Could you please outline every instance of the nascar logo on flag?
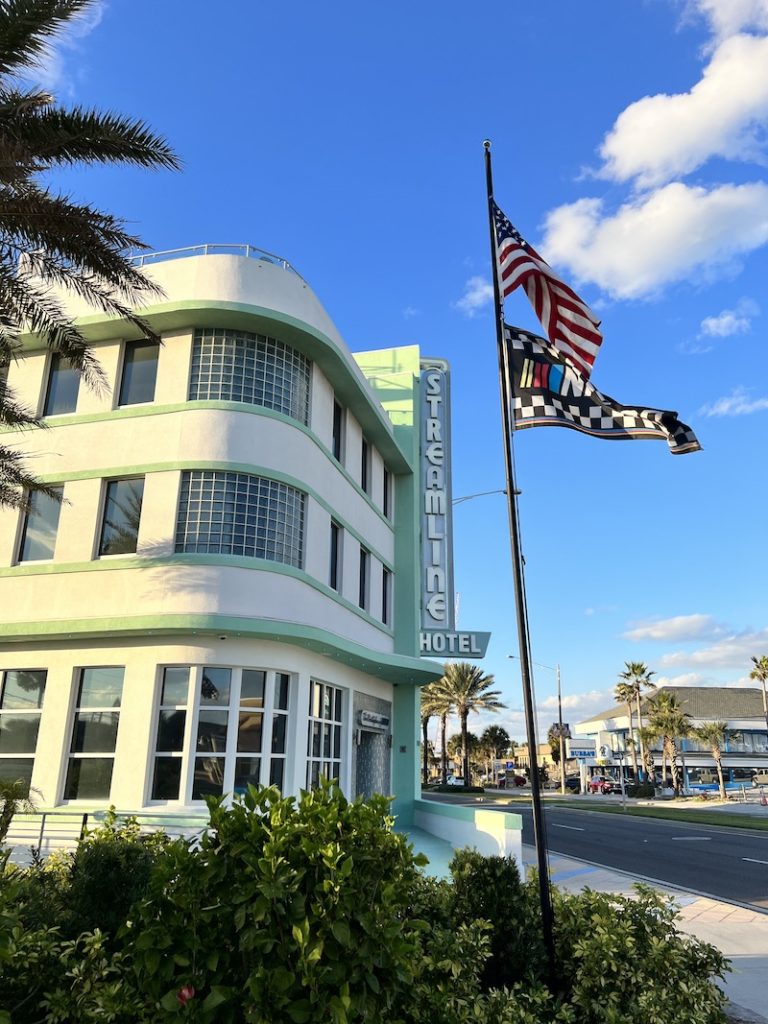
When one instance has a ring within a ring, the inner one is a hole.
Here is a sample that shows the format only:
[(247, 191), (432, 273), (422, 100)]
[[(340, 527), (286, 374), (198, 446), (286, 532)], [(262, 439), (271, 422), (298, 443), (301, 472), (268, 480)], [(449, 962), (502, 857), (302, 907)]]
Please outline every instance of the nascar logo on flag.
[(504, 324), (504, 339), (509, 377), (512, 382), (511, 414), (516, 429), (540, 426), (563, 426), (597, 437), (619, 440), (650, 439), (666, 440), (672, 454), (683, 454), (700, 450), (700, 445), (692, 429), (680, 421), (675, 412), (637, 406), (626, 406), (601, 393), (580, 373), (575, 370), (546, 339)]

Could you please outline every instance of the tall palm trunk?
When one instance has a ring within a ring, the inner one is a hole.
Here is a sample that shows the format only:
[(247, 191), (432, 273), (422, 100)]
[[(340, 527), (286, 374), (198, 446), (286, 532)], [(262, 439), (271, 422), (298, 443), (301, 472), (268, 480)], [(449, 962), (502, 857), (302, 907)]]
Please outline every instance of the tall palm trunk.
[(680, 780), (680, 771), (677, 759), (678, 755), (678, 748), (674, 737), (668, 737), (669, 749), (669, 759), (672, 776), (673, 788), (675, 796), (679, 796), (681, 791)]
[(636, 707), (638, 719), (638, 735), (640, 747), (640, 763), (642, 766), (642, 773), (643, 777), (640, 781), (645, 781), (645, 777), (647, 770), (646, 754), (643, 736), (643, 726), (640, 691), (636, 696)]
[(720, 749), (715, 747), (712, 751), (713, 758), (715, 762), (718, 778), (720, 796), (721, 800), (725, 801), (727, 797), (725, 788)]
[(470, 786), (470, 774), (468, 748), (467, 742), (468, 724), (468, 712), (462, 711), (460, 715), (461, 749), (462, 771), (465, 785)]
[(627, 709), (629, 722), (628, 743), (631, 746), (633, 763), (634, 777), (637, 781), (637, 768), (638, 770), (633, 725), (634, 721), (631, 701), (627, 701)]
[(440, 731), (441, 753), (441, 780), (443, 785), (447, 784), (448, 766), (448, 762), (446, 746), (447, 738), (447, 724), (448, 712), (446, 711), (440, 715)]
[(429, 716), (422, 717), (422, 750), (423, 758), (422, 762), (423, 768), (423, 784), (426, 785), (429, 783), (429, 755), (428, 730)]

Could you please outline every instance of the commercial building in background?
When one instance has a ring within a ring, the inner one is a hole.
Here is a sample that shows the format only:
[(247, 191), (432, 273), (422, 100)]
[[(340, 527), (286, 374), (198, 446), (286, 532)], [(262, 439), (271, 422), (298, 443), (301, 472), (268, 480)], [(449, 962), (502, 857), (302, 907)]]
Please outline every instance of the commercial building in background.
[[(713, 721), (726, 722), (727, 732), (722, 754), (724, 776), (727, 788), (737, 789), (742, 785), (750, 786), (755, 775), (768, 773), (768, 733), (764, 712), (761, 689), (736, 687), (685, 687), (663, 686), (656, 693), (667, 692), (675, 696), (694, 727)], [(619, 761), (608, 752), (626, 752), (626, 762), (631, 776), (632, 754), (629, 745), (629, 721), (626, 706), (615, 705), (577, 724), (574, 731), (576, 737), (589, 737), (595, 740), (597, 755), (604, 747), (606, 755), (587, 761), (588, 766), (598, 764), (618, 768)], [(691, 789), (717, 790), (718, 782), (710, 747), (694, 737), (677, 740), (685, 765), (685, 785)], [(662, 765), (662, 743), (659, 737), (651, 745), (656, 769), (660, 774)], [(641, 704), (644, 725), (648, 724), (649, 705), (646, 697)], [(638, 720), (635, 714), (633, 722), (634, 739), (639, 753)]]
[[(65, 360), (26, 336), (23, 359), (11, 367), (9, 381), (21, 402), (40, 413), (49, 429), (3, 437), (25, 448), (31, 470), (59, 493), (60, 503), (36, 492), (27, 512), (0, 511), (0, 777), (28, 779), (42, 808), (100, 808), (175, 814), (203, 810), (205, 796), (242, 792), (249, 783), (273, 784), (289, 795), (334, 776), (347, 794), (394, 793), (399, 817), (407, 826), (418, 785), (419, 687), (442, 674), (442, 664), (422, 657), (423, 593), (433, 614), (430, 629), (452, 629), (448, 437), (431, 437), (434, 472), (426, 474), (420, 462), (421, 430), (447, 431), (447, 366), (422, 359), (416, 345), (352, 355), (309, 286), (287, 263), (250, 247), (201, 247), (144, 258), (145, 272), (163, 288), (165, 298), (143, 314), (163, 339), (160, 346), (142, 339), (128, 323), (70, 304), (106, 373), (107, 389), (91, 391)], [(427, 371), (445, 428), (421, 416)], [(432, 533), (426, 558), (420, 549), (424, 510)]]

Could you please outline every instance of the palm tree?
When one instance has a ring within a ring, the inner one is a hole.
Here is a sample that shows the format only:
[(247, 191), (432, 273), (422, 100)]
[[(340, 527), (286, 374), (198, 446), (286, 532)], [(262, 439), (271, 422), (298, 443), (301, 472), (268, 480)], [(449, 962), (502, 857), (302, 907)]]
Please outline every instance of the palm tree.
[(646, 780), (654, 783), (655, 767), (652, 749), (652, 745), (659, 735), (657, 731), (650, 724), (638, 727), (638, 734), (642, 749), (643, 767), (646, 776)]
[(678, 741), (691, 733), (690, 715), (685, 712), (675, 695), (667, 691), (663, 690), (648, 702), (650, 713), (650, 724), (662, 738), (664, 746), (664, 753), (669, 760), (675, 794), (679, 796), (681, 789), (680, 772), (677, 760), (679, 752)]
[[(5, 840), (14, 816), (19, 810), (26, 812), (34, 811), (34, 805), (31, 799), (32, 792), (39, 795), (39, 791), (30, 787), (29, 783), (21, 779), (15, 780), (0, 779), (0, 846)], [(0, 869), (2, 866), (2, 858), (0, 858)]]
[(470, 713), (484, 711), (498, 711), (506, 706), (499, 700), (500, 692), (490, 689), (494, 681), (493, 675), (485, 675), (480, 668), (467, 662), (450, 662), (445, 665), (444, 675), (437, 685), (446, 699), (450, 699), (453, 708), (459, 719), (462, 742), (462, 768), (465, 780), (469, 785), (469, 756), (466, 742), (468, 717)]
[[(157, 337), (133, 310), (161, 292), (130, 260), (129, 252), (147, 247), (114, 216), (52, 190), (42, 178), (53, 170), (75, 164), (131, 164), (149, 168), (179, 168), (178, 159), (166, 142), (142, 122), (115, 114), (58, 105), (52, 95), (24, 84), (21, 78), (46, 51), (47, 42), (72, 20), (95, 5), (96, 0), (4, 0), (0, 5), (0, 310), (0, 425), (22, 428), (39, 423), (34, 414), (19, 405), (7, 384), (5, 370), (20, 354), (20, 332), (32, 332), (79, 371), (87, 383), (96, 388), (103, 386), (103, 373), (85, 337), (54, 292), (60, 289), (88, 302), (93, 308), (129, 321), (147, 338)], [(0, 505), (25, 505), (24, 489), (45, 489), (26, 470), (18, 450), (0, 445)]]
[[(625, 671), (621, 673), (619, 677), (622, 681), (617, 688), (622, 687), (623, 698), (628, 704), (634, 699), (638, 718), (638, 729), (642, 729), (643, 724), (641, 700), (643, 690), (655, 690), (655, 684), (651, 682), (651, 678), (655, 673), (647, 667), (646, 663), (636, 662), (625, 662)], [(637, 762), (635, 753), (631, 711), (629, 725), (630, 737), (633, 741), (633, 757), (636, 779), (637, 777)], [(639, 735), (641, 762), (644, 766), (646, 761), (643, 738)]]
[(495, 762), (498, 758), (505, 757), (510, 747), (511, 741), (508, 732), (503, 727), (495, 725), (491, 725), (484, 730), (480, 737), (480, 748), (487, 761), (491, 762), (492, 770), (495, 769)]
[(766, 694), (766, 683), (768, 680), (768, 656), (764, 655), (759, 658), (753, 656), (750, 660), (754, 663), (754, 667), (750, 673), (750, 679), (761, 681), (763, 699), (764, 715), (766, 723), (766, 729), (768, 732), (768, 698)]
[(422, 690), (422, 695), (426, 694), (426, 698), (430, 711), (430, 715), (439, 717), (440, 725), (441, 773), (441, 780), (444, 785), (447, 780), (448, 769), (447, 740), (447, 720), (454, 710), (450, 694), (446, 691), (441, 678), (430, 684)]
[(633, 739), (634, 732), (633, 721), (633, 714), (634, 690), (633, 686), (628, 683), (620, 682), (614, 687), (614, 697), (617, 703), (626, 703), (628, 719), (628, 741), (627, 745), (631, 747), (635, 779), (637, 776), (637, 761), (635, 745)]
[(710, 748), (717, 772), (721, 799), (725, 801), (727, 797), (725, 787), (722, 766), (722, 748), (725, 744), (726, 734), (726, 722), (722, 721), (705, 722), (693, 731), (696, 737), (703, 743), (707, 744)]
[[(457, 733), (448, 738), (447, 743), (447, 753), (450, 760), (454, 762), (454, 766), (458, 761), (463, 765), (463, 739), (461, 734)], [(480, 740), (473, 732), (467, 731), (465, 741), (468, 761), (471, 762), (480, 751)], [(465, 785), (470, 785), (470, 780), (468, 775), (464, 774), (463, 766), (461, 770), (465, 781)]]
[(429, 753), (428, 724), (431, 718), (440, 712), (434, 682), (425, 686), (421, 690), (420, 718), (422, 733), (422, 762), (423, 784), (427, 785), (429, 781)]

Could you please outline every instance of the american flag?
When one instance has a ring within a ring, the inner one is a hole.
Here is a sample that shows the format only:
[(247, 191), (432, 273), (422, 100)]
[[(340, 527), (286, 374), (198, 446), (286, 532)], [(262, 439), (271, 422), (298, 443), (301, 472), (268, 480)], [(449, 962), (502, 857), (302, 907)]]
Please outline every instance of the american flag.
[(602, 340), (602, 335), (599, 329), (600, 322), (586, 304), (553, 271), (537, 252), (528, 244), (495, 203), (493, 207), (499, 286), (504, 298), (520, 285), (524, 286), (529, 299), (551, 343), (571, 365), (575, 367), (585, 378), (589, 377)]

